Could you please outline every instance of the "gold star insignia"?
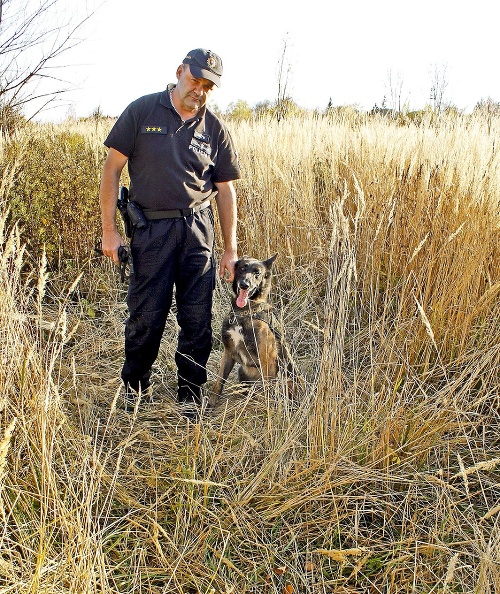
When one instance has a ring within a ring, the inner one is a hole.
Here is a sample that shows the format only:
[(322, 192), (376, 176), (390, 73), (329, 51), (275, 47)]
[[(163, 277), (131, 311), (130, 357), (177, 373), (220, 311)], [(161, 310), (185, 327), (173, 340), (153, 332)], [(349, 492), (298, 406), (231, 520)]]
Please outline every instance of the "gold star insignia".
[(148, 132), (152, 130), (151, 129), (150, 127), (147, 127), (147, 130)]
[(161, 127), (158, 127), (157, 130), (159, 132), (161, 132), (162, 131)]

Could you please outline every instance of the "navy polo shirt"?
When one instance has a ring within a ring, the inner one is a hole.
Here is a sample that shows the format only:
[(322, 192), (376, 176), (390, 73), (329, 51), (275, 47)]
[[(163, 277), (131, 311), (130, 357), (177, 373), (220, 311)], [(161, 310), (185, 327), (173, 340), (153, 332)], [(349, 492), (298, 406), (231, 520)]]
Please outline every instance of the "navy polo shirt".
[(131, 183), (130, 198), (144, 208), (154, 210), (190, 208), (216, 196), (217, 190), (214, 184), (239, 179), (240, 175), (236, 152), (229, 133), (222, 122), (209, 110), (205, 107), (192, 119), (183, 122), (173, 107), (168, 94), (175, 86), (170, 84), (165, 91), (141, 97), (129, 105), (115, 123), (104, 143), (109, 148), (113, 148), (128, 157), (128, 167)]

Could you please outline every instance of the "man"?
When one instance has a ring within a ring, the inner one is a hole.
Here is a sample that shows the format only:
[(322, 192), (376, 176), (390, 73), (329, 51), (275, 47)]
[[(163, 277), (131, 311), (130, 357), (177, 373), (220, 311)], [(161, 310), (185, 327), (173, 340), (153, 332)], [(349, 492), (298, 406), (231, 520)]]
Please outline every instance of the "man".
[(118, 249), (124, 242), (116, 227), (116, 208), (120, 174), (127, 163), (130, 176), (130, 199), (142, 209), (147, 225), (134, 228), (131, 243), (132, 266), (127, 301), (130, 314), (125, 326), (125, 361), (122, 371), (122, 379), (125, 385), (125, 405), (130, 411), (140, 394), (143, 398), (150, 385), (151, 368), (157, 356), (175, 288), (177, 319), (180, 329), (175, 359), (177, 367), (178, 401), (187, 404), (187, 417), (197, 414), (192, 404), (199, 405), (201, 401), (201, 387), (207, 380), (206, 365), (212, 346), (211, 314), (213, 289), (215, 285), (214, 238), (214, 223), (211, 200), (216, 201), (224, 245), (219, 271), (221, 278), (227, 270), (232, 281), (237, 254), (236, 231), (236, 196), (232, 181), (240, 177), (236, 154), (228, 131), (213, 113), (206, 108), (206, 102), (215, 85), (220, 86), (222, 63), (219, 55), (204, 49), (195, 49), (188, 54), (176, 72), (177, 84), (170, 84), (165, 91), (142, 97), (130, 104), (116, 122), (104, 143), (110, 149), (103, 169), (100, 191), (103, 253), (118, 263)]

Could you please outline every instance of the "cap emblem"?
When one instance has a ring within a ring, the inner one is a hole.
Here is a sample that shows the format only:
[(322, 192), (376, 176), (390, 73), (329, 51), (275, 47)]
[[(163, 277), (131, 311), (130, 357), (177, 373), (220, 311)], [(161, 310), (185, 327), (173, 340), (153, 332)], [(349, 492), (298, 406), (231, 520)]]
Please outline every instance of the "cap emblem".
[(215, 69), (217, 65), (217, 61), (215, 57), (211, 55), (207, 57), (207, 66), (211, 69)]

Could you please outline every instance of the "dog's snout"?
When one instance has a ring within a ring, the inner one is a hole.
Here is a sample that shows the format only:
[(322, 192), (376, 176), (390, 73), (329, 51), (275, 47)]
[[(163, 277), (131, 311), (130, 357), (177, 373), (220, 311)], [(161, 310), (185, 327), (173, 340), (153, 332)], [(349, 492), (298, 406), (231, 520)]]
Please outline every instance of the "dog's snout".
[(250, 282), (245, 278), (244, 278), (240, 280), (239, 283), (240, 288), (244, 289), (245, 290), (249, 289), (250, 285)]

